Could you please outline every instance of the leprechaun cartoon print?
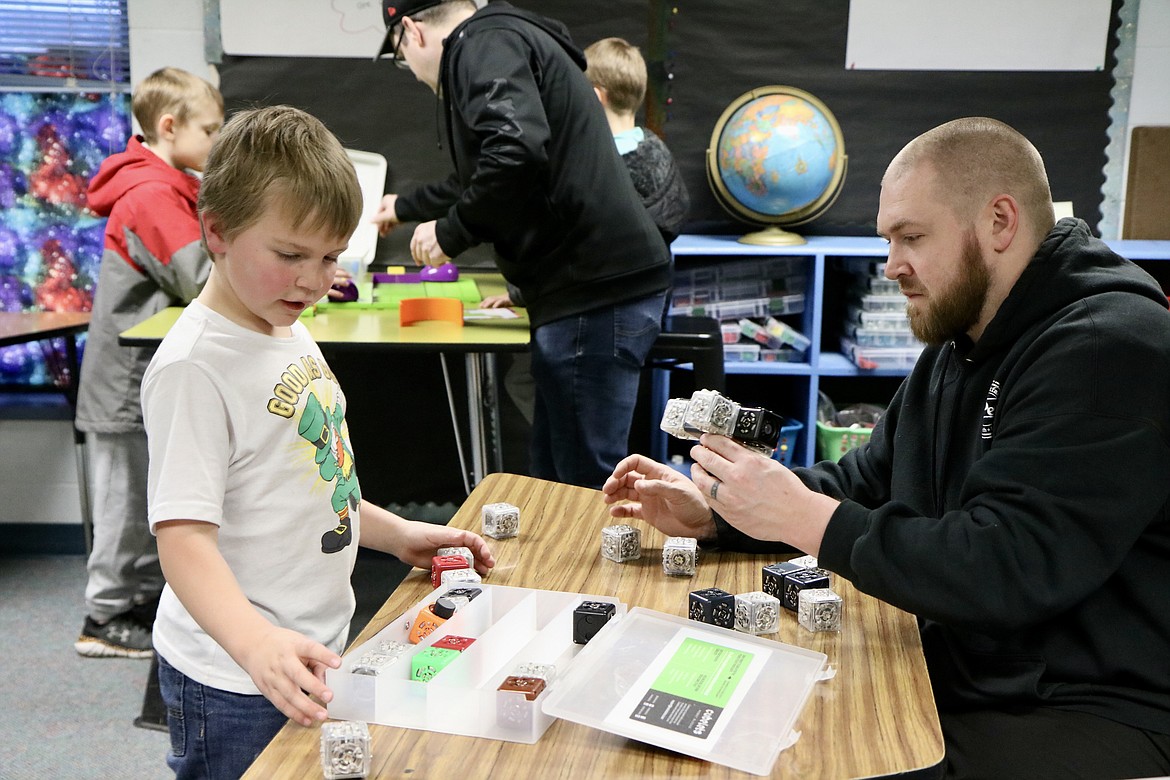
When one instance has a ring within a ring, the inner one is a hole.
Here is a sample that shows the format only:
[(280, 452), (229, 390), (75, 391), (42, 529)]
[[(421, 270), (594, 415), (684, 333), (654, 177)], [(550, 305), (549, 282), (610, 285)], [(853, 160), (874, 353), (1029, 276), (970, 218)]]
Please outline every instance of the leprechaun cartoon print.
[(331, 501), (333, 510), (338, 514), (338, 526), (322, 535), (321, 548), (323, 553), (335, 553), (347, 547), (352, 541), (352, 523), (349, 512), (356, 510), (361, 498), (359, 485), (349, 444), (343, 431), (344, 412), (339, 402), (331, 408), (324, 407), (314, 392), (309, 391), (298, 426), (298, 434), (315, 446), (316, 452), (314, 457), (321, 479), (334, 485)]

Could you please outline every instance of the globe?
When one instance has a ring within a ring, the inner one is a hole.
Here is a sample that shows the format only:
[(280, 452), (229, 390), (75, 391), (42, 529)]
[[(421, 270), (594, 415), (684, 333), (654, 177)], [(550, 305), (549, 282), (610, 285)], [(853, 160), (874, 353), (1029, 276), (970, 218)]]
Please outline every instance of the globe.
[(738, 239), (748, 244), (785, 245), (805, 243), (802, 237), (781, 228), (807, 223), (823, 214), (835, 200), (843, 185), (847, 164), (843, 136), (835, 117), (819, 99), (798, 88), (777, 85), (754, 89), (733, 100), (716, 123), (707, 152), (707, 176), (717, 200), (732, 215), (747, 222), (768, 227)]

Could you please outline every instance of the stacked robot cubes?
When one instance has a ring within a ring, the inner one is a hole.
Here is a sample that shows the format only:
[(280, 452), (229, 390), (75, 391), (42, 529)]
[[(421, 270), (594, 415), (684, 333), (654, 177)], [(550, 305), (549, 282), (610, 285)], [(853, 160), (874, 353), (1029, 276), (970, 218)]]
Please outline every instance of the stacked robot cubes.
[(693, 620), (756, 635), (779, 631), (781, 608), (797, 613), (799, 625), (812, 632), (840, 630), (842, 600), (830, 587), (829, 573), (817, 566), (816, 558), (804, 556), (790, 561), (767, 565), (762, 570), (762, 590), (735, 595), (718, 588), (709, 588), (692, 592), (689, 597), (688, 616)]
[(696, 440), (704, 433), (718, 434), (730, 437), (747, 447), (771, 457), (778, 443), (784, 422), (782, 417), (766, 409), (755, 407), (744, 407), (712, 389), (695, 390), (690, 399), (676, 398), (667, 402), (660, 425), (660, 429), (677, 438), (685, 440)]

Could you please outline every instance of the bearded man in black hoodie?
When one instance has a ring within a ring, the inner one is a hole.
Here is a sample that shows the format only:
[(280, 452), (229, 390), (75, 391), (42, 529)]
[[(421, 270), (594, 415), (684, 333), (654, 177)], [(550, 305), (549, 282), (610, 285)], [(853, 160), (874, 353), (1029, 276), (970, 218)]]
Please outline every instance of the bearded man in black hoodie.
[(531, 350), (535, 397), (531, 458), (533, 476), (597, 489), (626, 452), (642, 365), (659, 332), (671, 275), (670, 255), (618, 155), (605, 115), (584, 72), (586, 60), (561, 23), (497, 2), (479, 10), (471, 0), (383, 0), (387, 35), (378, 56), (391, 55), (440, 96), (454, 171), (448, 180), (385, 196), (375, 217), (385, 231), (403, 221), (419, 221), (410, 243), (415, 263), (437, 266), (480, 242), (494, 245), (500, 272), (522, 295), (532, 327)]
[(946, 743), (948, 777), (1115, 778), (1170, 775), (1170, 322), (1166, 294), (1148, 274), (1110, 250), (1077, 218), (1055, 221), (1047, 177), (1038, 150), (1014, 129), (988, 118), (951, 121), (916, 138), (893, 159), (883, 180), (876, 228), (891, 243), (885, 276), (901, 284), (913, 330), (928, 345), (866, 444), (834, 462), (790, 470), (723, 437), (704, 435), (693, 451), (692, 482), (640, 454), (623, 459), (603, 489), (614, 517), (641, 517), (667, 534), (693, 536), (725, 548), (804, 551), (863, 591), (917, 615)]

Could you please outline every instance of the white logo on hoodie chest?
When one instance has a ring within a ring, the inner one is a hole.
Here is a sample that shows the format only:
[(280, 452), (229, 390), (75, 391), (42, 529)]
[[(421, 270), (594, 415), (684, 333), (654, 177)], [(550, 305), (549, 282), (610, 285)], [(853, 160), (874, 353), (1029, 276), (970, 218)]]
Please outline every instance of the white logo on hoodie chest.
[(988, 390), (987, 396), (984, 403), (980, 434), (982, 439), (987, 441), (991, 440), (993, 434), (994, 420), (1000, 392), (1000, 384), (998, 380), (993, 380)]

